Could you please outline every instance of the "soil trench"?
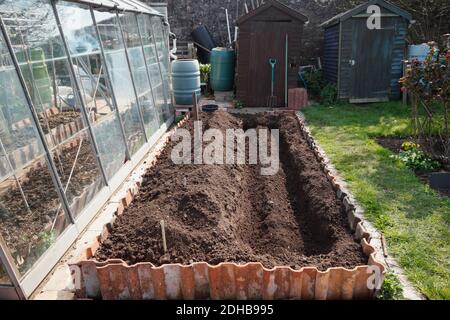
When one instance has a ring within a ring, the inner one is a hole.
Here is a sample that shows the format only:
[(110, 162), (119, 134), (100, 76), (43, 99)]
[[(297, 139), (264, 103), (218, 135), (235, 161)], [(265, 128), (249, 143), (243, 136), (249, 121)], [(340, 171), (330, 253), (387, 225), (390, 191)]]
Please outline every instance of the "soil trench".
[[(270, 176), (261, 176), (259, 165), (173, 165), (171, 158), (172, 149), (178, 141), (172, 142), (166, 147), (156, 165), (147, 171), (139, 193), (132, 203), (116, 221), (110, 235), (96, 252), (95, 258), (101, 261), (109, 259), (122, 259), (128, 263), (150, 262), (157, 266), (168, 263), (179, 263), (186, 264), (203, 261), (213, 264), (224, 262), (246, 263), (251, 262), (261, 262), (265, 267), (288, 266), (295, 268), (311, 266), (324, 270), (330, 267), (345, 267), (350, 268), (367, 263), (367, 258), (362, 252), (361, 246), (355, 242), (347, 223), (342, 203), (338, 199), (314, 155), (301, 134), (297, 119), (290, 113), (237, 116), (224, 112), (202, 115), (203, 129), (214, 128), (223, 131), (227, 129), (271, 128), (280, 130), (280, 168), (277, 174)], [(165, 220), (168, 254), (163, 251), (160, 225), (161, 220)], [(194, 123), (190, 120), (184, 127), (192, 132)]]

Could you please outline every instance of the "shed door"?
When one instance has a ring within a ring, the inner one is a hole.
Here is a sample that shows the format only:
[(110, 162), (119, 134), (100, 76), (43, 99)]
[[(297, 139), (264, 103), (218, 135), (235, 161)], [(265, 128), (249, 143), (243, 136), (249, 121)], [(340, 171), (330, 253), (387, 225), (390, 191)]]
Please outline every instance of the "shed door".
[(248, 105), (254, 107), (263, 107), (267, 106), (267, 99), (271, 93), (271, 68), (269, 62), (270, 57), (276, 59), (275, 73), (274, 94), (277, 98), (276, 107), (284, 107), (285, 103), (285, 68), (286, 46), (286, 39), (291, 23), (289, 20), (282, 21), (252, 21), (252, 30), (250, 48), (250, 60), (248, 85)]
[(395, 33), (395, 27), (370, 30), (366, 27), (366, 18), (355, 18), (353, 22), (352, 59), (349, 63), (352, 67), (351, 74), (350, 102), (355, 103), (362, 103), (384, 101), (388, 101), (390, 92), (391, 70), (393, 41)]

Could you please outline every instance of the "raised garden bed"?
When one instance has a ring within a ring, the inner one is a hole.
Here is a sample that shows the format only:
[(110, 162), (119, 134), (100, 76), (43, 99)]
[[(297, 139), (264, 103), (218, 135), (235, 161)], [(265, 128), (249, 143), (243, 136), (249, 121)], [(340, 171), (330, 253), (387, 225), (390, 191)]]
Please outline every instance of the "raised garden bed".
[[(377, 265), (383, 273), (384, 267), (374, 259), (374, 248), (368, 244), (369, 238), (348, 199), (328, 172), (311, 138), (293, 113), (236, 116), (223, 112), (202, 115), (204, 129), (213, 128), (224, 129), (274, 128), (280, 129), (280, 169), (275, 176), (260, 176), (260, 165), (174, 165), (171, 160), (172, 141), (162, 152), (157, 162), (145, 175), (139, 191), (130, 204), (131, 195), (122, 201), (128, 206), (124, 211), (119, 207), (119, 216), (88, 249), (74, 268), (81, 268), (81, 286), (78, 296), (111, 299), (131, 298), (158, 299), (202, 298), (225, 299), (286, 299), (293, 298), (316, 299), (372, 298), (375, 291), (367, 287), (369, 265)], [(168, 252), (163, 251), (160, 224), (161, 219), (165, 221)], [(194, 122), (189, 121), (183, 126), (192, 131)]]
[(81, 122), (81, 116), (80, 112), (72, 111), (65, 111), (47, 115), (48, 116), (40, 115), (39, 120), (42, 128), (45, 134), (49, 133), (49, 129), (51, 130), (60, 126), (72, 123), (73, 122)]

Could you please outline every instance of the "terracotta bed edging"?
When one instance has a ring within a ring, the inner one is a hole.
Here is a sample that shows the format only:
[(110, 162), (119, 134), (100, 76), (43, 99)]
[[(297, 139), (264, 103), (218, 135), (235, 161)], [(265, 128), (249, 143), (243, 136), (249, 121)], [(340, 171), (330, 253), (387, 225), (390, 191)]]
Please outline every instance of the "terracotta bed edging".
[[(377, 290), (369, 288), (368, 284), (373, 281), (374, 270), (377, 270), (382, 282), (385, 274), (385, 265), (377, 258), (379, 254), (371, 243), (371, 234), (367, 232), (360, 218), (355, 215), (355, 208), (350, 199), (337, 182), (302, 119), (297, 116), (302, 133), (320, 163), (339, 199), (343, 201), (349, 224), (357, 240), (360, 240), (363, 251), (368, 258), (368, 264), (349, 269), (341, 267), (330, 268), (325, 271), (321, 271), (314, 267), (304, 267), (298, 270), (285, 266), (277, 266), (269, 270), (257, 261), (239, 265), (235, 263), (222, 263), (213, 266), (205, 262), (197, 262), (189, 265), (167, 264), (157, 267), (150, 263), (138, 263), (131, 266), (119, 258), (101, 262), (92, 259), (100, 245), (108, 236), (114, 221), (105, 225), (102, 232), (82, 254), (77, 262), (69, 265), (78, 297), (83, 298), (101, 298), (107, 300), (132, 299), (179, 299), (190, 300), (195, 299), (236, 300), (259, 299), (267, 300), (280, 299), (315, 299), (319, 300), (358, 299), (374, 299)], [(134, 188), (130, 188), (118, 204), (116, 215), (120, 215), (131, 203), (138, 190), (138, 184)], [(162, 151), (163, 147), (156, 155), (150, 166), (154, 166)], [(187, 117), (177, 124), (178, 129), (189, 119)], [(166, 143), (172, 138), (168, 136)]]
[(84, 257), (77, 263), (71, 265), (72, 274), (77, 274), (81, 285), (77, 293), (78, 297), (100, 298), (107, 300), (132, 299), (156, 299), (160, 300), (173, 299), (182, 299), (186, 300), (199, 299), (227, 300), (232, 299), (245, 300), (256, 299), (260, 300), (287, 299), (329, 300), (346, 299), (373, 299), (375, 291), (368, 288), (367, 284), (372, 274), (371, 266), (378, 266), (383, 273), (384, 267), (374, 256), (375, 249), (364, 238), (360, 241), (364, 251), (369, 257), (368, 265), (348, 269), (340, 267), (320, 271), (314, 267), (304, 267), (299, 270), (281, 266), (270, 269), (265, 268), (262, 264), (253, 262), (241, 265), (234, 263), (222, 263), (213, 266), (205, 262), (199, 262), (188, 265), (174, 264), (168, 264), (158, 267), (150, 263), (138, 263), (131, 266), (119, 259), (113, 259), (103, 262), (99, 262), (91, 259), (103, 240), (107, 238), (109, 232), (105, 231), (84, 253)]

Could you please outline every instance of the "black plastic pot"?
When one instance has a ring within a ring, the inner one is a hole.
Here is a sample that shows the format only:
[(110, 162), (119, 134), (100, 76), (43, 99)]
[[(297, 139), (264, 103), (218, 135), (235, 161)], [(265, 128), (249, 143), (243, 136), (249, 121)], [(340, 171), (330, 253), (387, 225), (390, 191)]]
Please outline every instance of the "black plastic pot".
[(218, 105), (208, 104), (210, 105), (205, 105), (202, 107), (202, 111), (205, 112), (214, 112), (218, 110)]
[[(210, 64), (210, 53), (212, 49), (216, 47), (216, 45), (209, 32), (206, 26), (202, 25), (192, 31), (191, 35), (194, 41), (201, 46), (197, 46), (197, 53), (199, 62), (203, 64)], [(209, 50), (205, 50), (205, 48), (208, 49)]]

